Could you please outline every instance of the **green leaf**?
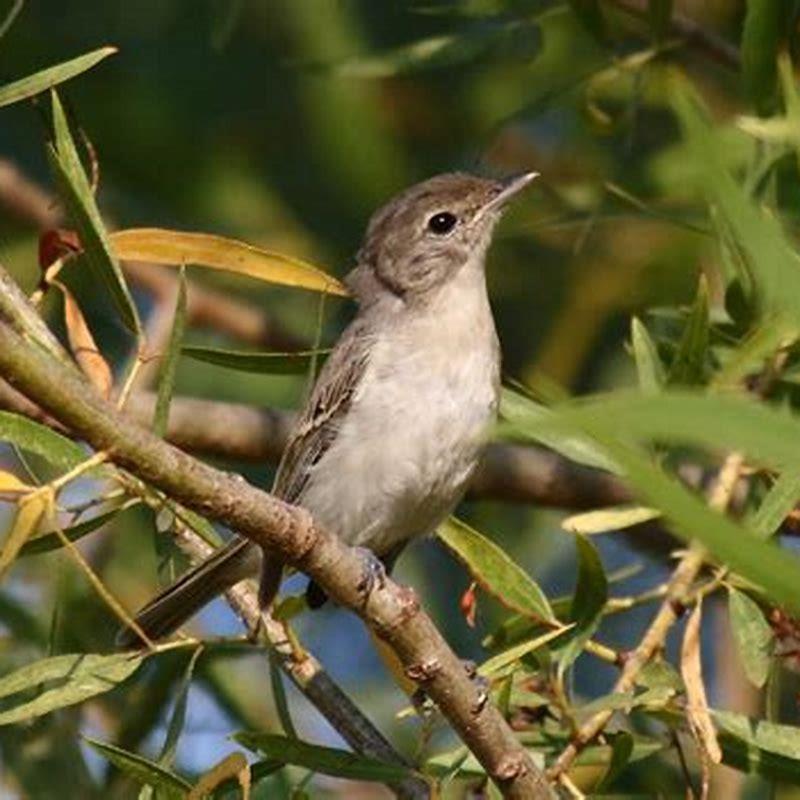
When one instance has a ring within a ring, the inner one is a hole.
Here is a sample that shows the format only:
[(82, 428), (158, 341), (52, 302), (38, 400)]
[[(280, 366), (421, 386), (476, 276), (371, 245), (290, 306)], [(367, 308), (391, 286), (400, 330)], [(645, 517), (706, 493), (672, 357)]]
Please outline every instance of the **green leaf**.
[(783, 4), (774, 0), (747, 0), (747, 12), (745, 18), (741, 44), (742, 76), (745, 93), (752, 104), (761, 112), (766, 112), (770, 107), (775, 95), (776, 64), (785, 15)]
[(500, 416), (505, 422), (498, 427), (499, 438), (510, 439), (522, 438), (527, 441), (536, 441), (577, 463), (618, 473), (618, 467), (587, 437), (552, 432), (545, 423), (553, 417), (553, 410), (530, 399), (519, 393), (504, 387), (501, 396)]
[(789, 758), (800, 762), (800, 727), (769, 722), (764, 720), (754, 720), (744, 715), (722, 710), (712, 710), (712, 714), (720, 729), (759, 749)]
[[(117, 508), (85, 521), (64, 529), (63, 532), (70, 542), (74, 542), (96, 531), (120, 513), (121, 508)], [(22, 548), (18, 557), (23, 557), (41, 554), (58, 550), (63, 547), (62, 540), (56, 532), (42, 534), (29, 540)]]
[(631, 339), (640, 388), (643, 393), (654, 394), (659, 392), (666, 383), (666, 376), (664, 367), (658, 354), (657, 348), (646, 327), (637, 317), (633, 317), (631, 324)]
[(54, 146), (49, 149), (50, 162), (70, 217), (78, 233), (87, 262), (95, 277), (109, 292), (123, 321), (137, 335), (142, 331), (137, 310), (118, 263), (115, 258), (89, 183), (76, 149), (65, 114), (57, 94), (53, 90), (52, 99), (54, 138)]
[(579, 514), (568, 517), (562, 521), (561, 525), (563, 529), (569, 532), (590, 535), (598, 534), (625, 529), (657, 518), (662, 515), (659, 510), (643, 506), (623, 505)]
[(117, 48), (108, 46), (90, 52), (70, 60), (45, 69), (0, 88), (0, 107), (15, 103), (34, 96), (76, 76), (88, 70), (107, 57), (117, 52)]
[(237, 351), (190, 346), (182, 348), (183, 355), (195, 360), (213, 364), (239, 371), (279, 375), (304, 374), (308, 373), (314, 357), (321, 359), (327, 356), (330, 350), (305, 351), (285, 353)]
[(756, 687), (761, 688), (765, 685), (770, 670), (773, 642), (773, 631), (767, 622), (759, 605), (746, 594), (730, 587), (728, 596), (730, 621), (741, 660), (747, 677)]
[(675, 385), (692, 385), (704, 383), (709, 347), (709, 331), (710, 325), (708, 287), (705, 276), (701, 275), (695, 300), (679, 343), (677, 352), (669, 370), (669, 383)]
[(162, 766), (136, 753), (132, 753), (114, 745), (98, 741), (88, 737), (84, 737), (85, 742), (99, 753), (122, 772), (144, 785), (150, 786), (159, 791), (159, 800), (183, 800), (188, 794), (191, 789), (191, 785), (181, 777)]
[(580, 21), (583, 26), (600, 42), (605, 42), (606, 38), (606, 26), (604, 17), (601, 9), (599, 0), (569, 0), (569, 4), (574, 14)]
[(186, 325), (187, 297), (185, 267), (181, 267), (179, 275), (178, 288), (171, 332), (166, 352), (163, 357), (160, 371), (158, 389), (154, 413), (153, 430), (157, 436), (163, 437), (167, 429), (170, 406), (174, 388), (176, 370)]
[(11, 442), (24, 450), (40, 456), (55, 466), (68, 471), (87, 459), (87, 454), (79, 445), (62, 435), (25, 417), (5, 411), (0, 411), (0, 441)]
[(267, 758), (302, 767), (324, 774), (346, 779), (385, 782), (394, 782), (403, 780), (412, 774), (410, 769), (404, 766), (386, 763), (343, 750), (311, 744), (277, 734), (253, 732), (241, 732), (234, 735), (235, 740), (252, 751), (263, 753)]
[(741, 258), (741, 267), (746, 271), (742, 281), (753, 286), (757, 309), (761, 315), (767, 317), (784, 312), (796, 323), (800, 317), (800, 306), (796, 300), (800, 295), (800, 274), (797, 257), (777, 218), (763, 212), (741, 186), (736, 183), (721, 158), (708, 121), (699, 109), (697, 97), (690, 94), (686, 84), (678, 84), (672, 94), (675, 111), (681, 123), (692, 160), (701, 168), (702, 187), (717, 213), (715, 220), (733, 241)]
[(633, 753), (634, 747), (634, 738), (629, 733), (623, 732), (619, 732), (613, 736), (611, 758), (606, 772), (596, 790), (599, 794), (610, 788), (627, 766)]
[(487, 659), (478, 669), (479, 674), (488, 677), (500, 672), (510, 665), (515, 663), (525, 656), (535, 651), (563, 635), (571, 629), (573, 625), (568, 625), (561, 628), (549, 631), (539, 636), (509, 648)]
[(772, 486), (756, 512), (749, 516), (747, 524), (760, 539), (768, 539), (776, 533), (788, 515), (795, 507), (800, 499), (800, 472), (789, 470), (781, 475)]
[(143, 661), (143, 656), (119, 653), (113, 655), (79, 654), (62, 655), (43, 659), (28, 665), (0, 678), (0, 698), (8, 697), (27, 690), (40, 689), (42, 683), (53, 683), (50, 687), (40, 691), (33, 700), (24, 701), (0, 713), (0, 725), (6, 725), (36, 718), (57, 709), (76, 704), (96, 695), (106, 692), (129, 677)]
[(178, 689), (172, 713), (162, 749), (158, 759), (158, 765), (164, 768), (168, 768), (173, 765), (180, 737), (184, 728), (189, 691), (197, 662), (203, 650), (202, 645), (195, 649), (190, 658)]
[(283, 731), (290, 739), (298, 739), (298, 735), (293, 722), (277, 655), (273, 649), (269, 649), (268, 654), (270, 674), (270, 682), (273, 700)]
[(559, 675), (562, 675), (580, 654), (586, 641), (594, 634), (602, 617), (602, 613), (608, 598), (608, 584), (602, 562), (594, 544), (586, 537), (576, 533), (575, 537), (578, 559), (578, 574), (569, 615), (569, 620), (575, 624), (569, 640), (559, 655)]
[(528, 616), (547, 621), (556, 621), (546, 597), (540, 588), (502, 549), (478, 532), (454, 517), (450, 517), (437, 529), (437, 538), (463, 562), (474, 579), (482, 588), (506, 606)]
[(539, 26), (530, 22), (488, 20), (456, 33), (449, 33), (421, 40), (378, 55), (354, 58), (335, 65), (331, 69), (334, 74), (350, 78), (382, 78), (473, 63), (486, 60), (499, 61), (528, 61), (533, 59), (541, 49), (541, 36)]

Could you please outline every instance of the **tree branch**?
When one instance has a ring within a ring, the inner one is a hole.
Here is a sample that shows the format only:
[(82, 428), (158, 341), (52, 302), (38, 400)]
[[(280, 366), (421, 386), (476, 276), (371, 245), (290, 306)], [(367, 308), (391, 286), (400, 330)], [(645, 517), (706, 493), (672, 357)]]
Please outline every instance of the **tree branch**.
[(314, 578), (334, 600), (352, 609), (396, 652), (409, 677), (433, 699), (506, 797), (532, 799), (552, 796), (545, 778), (482, 689), (473, 682), (417, 600), (415, 593), (388, 578), (365, 598), (360, 588), (364, 567), (360, 553), (314, 523), (309, 513), (251, 486), (239, 476), (220, 471), (198, 461), (125, 418), (87, 386), (79, 377), (42, 351), (26, 342), (9, 324), (0, 321), (0, 372), (12, 385), (95, 448), (106, 452), (112, 461), (179, 502), (236, 530)]

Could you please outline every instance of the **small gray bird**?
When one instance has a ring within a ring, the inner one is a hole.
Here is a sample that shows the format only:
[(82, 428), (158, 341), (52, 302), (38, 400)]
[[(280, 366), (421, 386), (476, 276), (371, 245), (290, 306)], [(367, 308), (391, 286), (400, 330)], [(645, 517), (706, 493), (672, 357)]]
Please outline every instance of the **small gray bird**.
[[(533, 171), (501, 182), (458, 173), (440, 175), (405, 190), (373, 215), (357, 263), (345, 280), (358, 304), (358, 312), (333, 349), (298, 420), (279, 466), (273, 491), (280, 498), (307, 508), (321, 525), (351, 545), (368, 548), (389, 568), (410, 539), (431, 533), (461, 500), (498, 407), (500, 379), (499, 347), (486, 289), (485, 258), (493, 230), (507, 202), (537, 177)], [(261, 573), (260, 596), (265, 607), (272, 601), (280, 585), (284, 565), (239, 536), (151, 601), (137, 616), (138, 625), (154, 640), (176, 629), (213, 598), (241, 580)], [(324, 602), (324, 594), (312, 584), (307, 595), (312, 607)], [(133, 644), (132, 634), (124, 634), (123, 644)]]

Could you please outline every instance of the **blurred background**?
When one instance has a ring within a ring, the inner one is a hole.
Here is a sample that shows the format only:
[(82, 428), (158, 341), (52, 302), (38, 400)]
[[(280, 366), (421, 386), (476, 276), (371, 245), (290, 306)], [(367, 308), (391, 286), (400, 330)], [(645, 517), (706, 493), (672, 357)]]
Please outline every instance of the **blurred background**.
[[(738, 45), (746, 9), (744, 0), (677, 0), (673, 3), (504, 0), (377, 2), (366, 0), (108, 0), (102, 4), (63, 0), (24, 4), (0, 42), (0, 84), (108, 43), (120, 52), (60, 90), (69, 112), (91, 141), (99, 167), (99, 205), (111, 228), (155, 226), (223, 234), (316, 263), (339, 277), (350, 269), (370, 213), (403, 187), (440, 171), (467, 170), (496, 177), (535, 168), (543, 177), (506, 216), (491, 251), (488, 278), (508, 378), (552, 396), (635, 384), (634, 366), (626, 350), (631, 314), (691, 301), (700, 271), (717, 257), (666, 92), (669, 71), (684, 70), (720, 121), (719, 145), (731, 165), (747, 163), (753, 142), (728, 122), (758, 101), (740, 78)], [(110, 774), (105, 796), (131, 796), (132, 789), (72, 736), (76, 724), (132, 750), (157, 753), (186, 656), (178, 653), (145, 666), (125, 688), (106, 695), (94, 715), (77, 718), (65, 711), (24, 728), (0, 728), (7, 783), (0, 796), (50, 797), (52, 769), (77, 789), (71, 797), (99, 797), (98, 776)], [(26, 561), (0, 591), (0, 672), (27, 662), (48, 641), (53, 653), (110, 649), (117, 623), (69, 560), (54, 554)], [(177, 758), (181, 770), (200, 772), (236, 746), (226, 738), (233, 729), (270, 727), (275, 718), (263, 655), (202, 657), (189, 697), (187, 724)], [(351, 303), (192, 268), (190, 280), (227, 296), (260, 321), (255, 332), (234, 336), (199, 321), (188, 332), (189, 343), (279, 351), (333, 341), (353, 311)], [(395, 716), (406, 706), (359, 622), (341, 610), (328, 608), (297, 621), (304, 642), (407, 753), (418, 739), (417, 722)], [(575, 581), (574, 542), (558, 527), (565, 510), (468, 499), (459, 514), (499, 543), (554, 596), (570, 593)], [(396, 575), (416, 587), (453, 646), (465, 657), (482, 658), (481, 640), (499, 621), (503, 610), (481, 597), (475, 628), (468, 626), (458, 606), (470, 578), (451, 555), (433, 541), (415, 544), (401, 559)], [(86, 547), (94, 565), (130, 609), (144, 603), (174, 564), (156, 540), (153, 514), (134, 508)], [(252, 375), (182, 358), (175, 394), (293, 410), (308, 386), (303, 377)], [(42, 192), (38, 208), (45, 214), (52, 185), (45, 154), (46, 124), (41, 108), (29, 102), (3, 109), (0, 119), (0, 174)], [(47, 224), (10, 205), (0, 208), (0, 259), (28, 292), (38, 284), (38, 228)], [(608, 573), (623, 570), (625, 594), (656, 584), (669, 563), (662, 555), (609, 536), (599, 544)], [(130, 356), (131, 343), (107, 307), (77, 281), (101, 348), (120, 371)], [(629, 788), (647, 796), (684, 790), (674, 764), (632, 771)], [(313, 741), (342, 744), (321, 718), (290, 690), (301, 733)], [(600, 637), (621, 648), (635, 643), (648, 608), (605, 624)], [(608, 690), (614, 672), (591, 661), (576, 672), (576, 690), (589, 696)], [(230, 610), (218, 601), (190, 627), (223, 635), (241, 631)], [(748, 711), (730, 661), (711, 691)], [(385, 797), (385, 789), (330, 782), (330, 797)], [(270, 486), (271, 465), (226, 462), (258, 485)], [(153, 287), (133, 280), (134, 295), (145, 314), (155, 309)], [(720, 629), (707, 668), (725, 661), (727, 631)], [(44, 308), (58, 327), (58, 301), (51, 297)], [(266, 796), (290, 796), (278, 777)], [(0, 450), (0, 463), (10, 467), (14, 456)]]

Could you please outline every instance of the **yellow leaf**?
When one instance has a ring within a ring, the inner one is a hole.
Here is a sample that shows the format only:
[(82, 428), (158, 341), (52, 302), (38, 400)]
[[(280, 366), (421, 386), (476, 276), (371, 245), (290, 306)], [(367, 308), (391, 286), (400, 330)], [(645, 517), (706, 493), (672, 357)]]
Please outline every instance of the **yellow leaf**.
[(47, 492), (36, 492), (19, 503), (18, 510), (10, 530), (5, 539), (0, 554), (0, 580), (4, 576), (24, 544), (36, 530), (39, 524), (49, 507), (51, 501)]
[(112, 246), (118, 258), (124, 260), (143, 261), (171, 266), (177, 266), (193, 264), (249, 276), (263, 281), (346, 296), (348, 291), (336, 278), (301, 260), (258, 248), (243, 242), (209, 234), (174, 231), (154, 228), (121, 230), (110, 235)]
[(8, 472), (0, 470), (0, 493), (5, 492), (20, 492), (29, 491), (34, 488), (23, 482), (14, 475)]

